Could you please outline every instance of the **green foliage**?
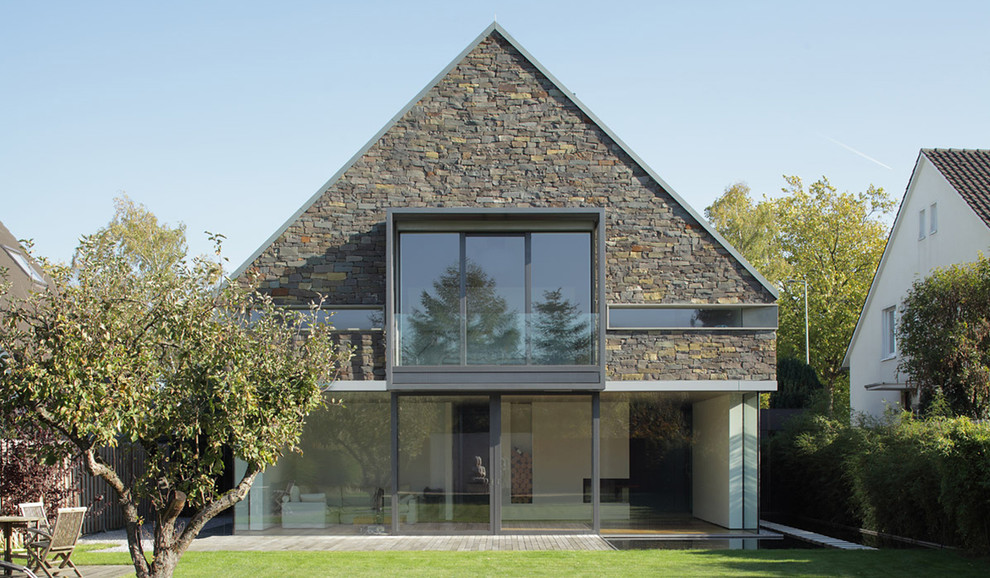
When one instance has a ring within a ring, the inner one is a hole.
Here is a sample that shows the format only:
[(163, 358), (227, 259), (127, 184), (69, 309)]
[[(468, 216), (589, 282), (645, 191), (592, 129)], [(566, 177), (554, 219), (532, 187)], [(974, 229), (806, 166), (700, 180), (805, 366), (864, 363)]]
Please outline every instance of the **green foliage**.
[(883, 190), (870, 186), (863, 194), (840, 193), (824, 177), (805, 189), (799, 177), (785, 176), (784, 196), (755, 203), (748, 196), (749, 190), (743, 185), (733, 185), (706, 210), (706, 215), (720, 233), (742, 253), (767, 279), (783, 288), (779, 301), (778, 358), (803, 357), (805, 344), (804, 284), (787, 281), (798, 279), (807, 281), (810, 353), (811, 363), (824, 383), (835, 407), (841, 407), (840, 400), (848, 397), (848, 386), (841, 364), (886, 241), (887, 229), (884, 218), (895, 205)]
[(820, 416), (810, 416), (794, 421), (789, 429), (772, 438), (765, 458), (773, 464), (772, 492), (790, 492), (782, 503), (791, 513), (917, 539), (962, 547), (981, 553), (990, 552), (990, 424), (973, 422), (966, 418), (919, 420), (905, 414), (861, 426), (852, 426)]
[[(132, 550), (138, 575), (170, 574), (170, 567), (207, 520), (245, 496), (256, 473), (296, 446), (307, 415), (321, 403), (323, 386), (350, 353), (334, 346), (327, 326), (318, 324), (303, 335), (303, 316), (275, 308), (270, 298), (224, 279), (220, 263), (205, 257), (186, 259), (182, 230), (160, 225), (148, 211), (125, 200), (118, 203), (117, 218), (106, 228), (81, 240), (72, 267), (58, 266), (48, 269), (57, 290), (33, 294), (27, 301), (11, 300), (0, 313), (0, 345), (6, 353), (0, 390), (0, 410), (41, 424), (58, 435), (46, 450), (57, 456), (81, 454), (90, 472), (104, 478), (116, 490), (127, 515)], [(97, 447), (116, 444), (120, 439), (138, 443), (146, 452), (147, 473), (135, 480), (124, 480), (94, 456)], [(155, 563), (149, 571), (135, 547), (138, 500), (148, 498), (157, 513)], [(223, 470), (224, 448), (249, 464), (247, 473), (235, 489), (219, 495), (214, 482)], [(197, 510), (192, 521), (176, 540), (175, 519), (184, 504)]]
[(808, 408), (820, 397), (823, 387), (813, 367), (796, 358), (782, 358), (777, 361), (777, 391), (770, 394), (769, 408)]
[(915, 282), (904, 301), (898, 325), (898, 345), (902, 354), (900, 367), (922, 391), (922, 411), (935, 415), (943, 414), (965, 416), (975, 419), (990, 419), (990, 260), (981, 255), (977, 262), (936, 270), (930, 277)]
[(862, 519), (852, 500), (852, 480), (845, 475), (843, 465), (848, 456), (856, 452), (860, 439), (854, 429), (840, 421), (817, 414), (807, 412), (787, 423), (783, 431), (771, 437), (764, 450), (765, 457), (762, 461), (765, 499), (772, 503), (768, 510), (817, 519), (839, 524), (858, 527)]

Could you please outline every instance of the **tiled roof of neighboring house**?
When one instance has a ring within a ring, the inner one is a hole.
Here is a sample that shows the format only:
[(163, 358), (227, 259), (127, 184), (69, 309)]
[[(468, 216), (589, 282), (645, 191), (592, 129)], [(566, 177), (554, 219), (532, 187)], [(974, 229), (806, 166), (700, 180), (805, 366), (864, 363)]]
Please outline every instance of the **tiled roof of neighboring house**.
[(984, 222), (990, 228), (990, 150), (942, 149), (923, 149), (922, 153), (930, 160)]

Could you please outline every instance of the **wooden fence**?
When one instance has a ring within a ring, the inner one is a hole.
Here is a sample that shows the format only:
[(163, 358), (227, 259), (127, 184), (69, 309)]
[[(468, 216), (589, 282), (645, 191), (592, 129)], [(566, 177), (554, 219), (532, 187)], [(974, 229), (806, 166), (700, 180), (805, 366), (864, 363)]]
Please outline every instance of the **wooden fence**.
[[(88, 534), (124, 528), (126, 522), (123, 511), (117, 500), (117, 496), (113, 489), (101, 478), (90, 475), (82, 465), (77, 465), (73, 474), (75, 487), (79, 490), (75, 498), (77, 505), (89, 507), (83, 526), (83, 534)], [(121, 478), (126, 485), (145, 471), (145, 455), (140, 446), (122, 443), (114, 447), (105, 447), (98, 450), (99, 455)], [(150, 504), (143, 502), (139, 508), (139, 513), (146, 520), (150, 519)]]

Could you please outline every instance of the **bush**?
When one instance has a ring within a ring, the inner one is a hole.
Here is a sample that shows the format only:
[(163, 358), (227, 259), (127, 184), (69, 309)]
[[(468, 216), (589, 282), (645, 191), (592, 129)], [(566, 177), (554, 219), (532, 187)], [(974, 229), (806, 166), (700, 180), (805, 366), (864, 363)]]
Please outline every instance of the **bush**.
[(853, 504), (851, 480), (844, 474), (843, 462), (854, 453), (859, 442), (857, 431), (841, 422), (824, 416), (808, 413), (793, 419), (779, 432), (774, 435), (764, 449), (764, 465), (771, 465), (770, 476), (764, 474), (764, 491), (770, 488), (769, 510), (801, 517), (808, 517), (844, 525), (859, 526), (862, 520)]
[(0, 428), (3, 434), (0, 439), (0, 515), (17, 514), (17, 505), (21, 503), (43, 501), (49, 514), (54, 515), (59, 507), (69, 506), (72, 497), (76, 492), (73, 484), (71, 463), (64, 461), (59, 461), (49, 464), (39, 449), (49, 442), (50, 433), (24, 425), (13, 426), (9, 424)]
[(956, 546), (983, 553), (990, 552), (990, 423), (977, 423), (965, 418), (919, 420), (905, 414), (884, 421), (851, 426), (820, 416), (808, 416), (795, 421), (768, 444), (766, 457), (774, 463), (774, 478), (768, 482), (773, 491), (784, 494), (787, 499), (778, 501), (785, 513), (870, 529), (906, 537)]

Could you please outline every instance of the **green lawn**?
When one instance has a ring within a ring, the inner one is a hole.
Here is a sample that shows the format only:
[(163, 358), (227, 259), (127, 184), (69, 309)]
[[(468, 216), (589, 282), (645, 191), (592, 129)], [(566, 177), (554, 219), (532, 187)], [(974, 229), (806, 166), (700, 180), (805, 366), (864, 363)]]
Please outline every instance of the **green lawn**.
[[(705, 550), (640, 550), (636, 551), (437, 552), (190, 552), (184, 555), (175, 574), (177, 578), (228, 576), (366, 576), (399, 575), (426, 576), (634, 576), (661, 575), (685, 577), (732, 576), (758, 577), (791, 576), (953, 576), (990, 576), (990, 558), (969, 558), (953, 553), (917, 550), (855, 551), (821, 550), (773, 550), (751, 551)], [(129, 564), (128, 554), (102, 554), (80, 551), (72, 557), (78, 564)]]

